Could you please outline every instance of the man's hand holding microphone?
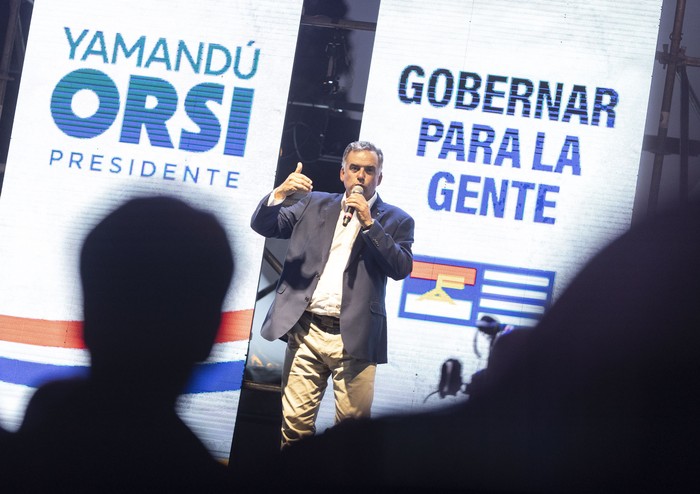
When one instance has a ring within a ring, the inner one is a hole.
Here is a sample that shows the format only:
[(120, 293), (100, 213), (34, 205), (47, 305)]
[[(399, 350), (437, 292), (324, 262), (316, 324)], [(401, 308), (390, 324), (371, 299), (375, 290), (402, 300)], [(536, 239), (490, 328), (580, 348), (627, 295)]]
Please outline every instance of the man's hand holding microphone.
[(346, 197), (346, 210), (343, 219), (343, 226), (346, 226), (354, 213), (357, 217), (363, 229), (368, 229), (373, 223), (370, 210), (369, 205), (363, 194), (365, 189), (360, 185), (355, 185), (352, 189), (350, 195)]

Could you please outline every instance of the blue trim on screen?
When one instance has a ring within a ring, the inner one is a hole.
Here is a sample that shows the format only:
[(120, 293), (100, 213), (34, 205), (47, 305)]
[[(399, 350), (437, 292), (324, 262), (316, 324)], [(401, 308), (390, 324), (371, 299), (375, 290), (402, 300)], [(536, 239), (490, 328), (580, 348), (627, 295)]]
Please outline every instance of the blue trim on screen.
[[(89, 374), (89, 366), (76, 366), (58, 365), (30, 362), (0, 357), (0, 381), (8, 383), (36, 388), (47, 382), (55, 380), (85, 377)], [(242, 382), (244, 367), (244, 360), (223, 362), (199, 364), (195, 368), (192, 376), (184, 392), (189, 394), (240, 390)]]

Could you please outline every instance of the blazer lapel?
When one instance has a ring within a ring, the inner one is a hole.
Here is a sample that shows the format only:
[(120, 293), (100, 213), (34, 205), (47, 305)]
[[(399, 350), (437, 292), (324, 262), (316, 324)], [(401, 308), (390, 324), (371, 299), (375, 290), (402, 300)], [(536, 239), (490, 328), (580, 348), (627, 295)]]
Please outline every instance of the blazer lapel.
[[(359, 238), (362, 233), (363, 232), (359, 232), (357, 237), (354, 243), (349, 257), (348, 264), (349, 265), (354, 262), (357, 257), (364, 247), (364, 241), (360, 238)], [(381, 200), (378, 195), (374, 204), (371, 209), (371, 214), (372, 218), (376, 220), (384, 211), (384, 204)]]
[(377, 199), (371, 210), (371, 214), (373, 219), (377, 219), (383, 213), (385, 209), (384, 204), (380, 197), (378, 196), (377, 195)]

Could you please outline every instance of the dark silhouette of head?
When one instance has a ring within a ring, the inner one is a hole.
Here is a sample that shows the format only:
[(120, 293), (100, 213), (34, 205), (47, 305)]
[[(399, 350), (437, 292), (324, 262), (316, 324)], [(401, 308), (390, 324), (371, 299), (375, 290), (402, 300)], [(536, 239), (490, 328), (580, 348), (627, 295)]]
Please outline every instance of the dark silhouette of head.
[[(131, 200), (103, 219), (86, 238), (81, 254), (80, 267), (84, 298), (84, 340), (91, 354), (91, 378), (113, 387), (125, 386), (130, 392), (147, 391), (149, 395), (159, 390), (174, 399), (181, 391), (194, 363), (204, 360), (209, 354), (219, 328), (222, 304), (233, 274), (232, 253), (224, 230), (213, 215), (194, 209), (178, 199), (158, 197)], [(132, 379), (155, 383), (158, 387), (132, 386)]]

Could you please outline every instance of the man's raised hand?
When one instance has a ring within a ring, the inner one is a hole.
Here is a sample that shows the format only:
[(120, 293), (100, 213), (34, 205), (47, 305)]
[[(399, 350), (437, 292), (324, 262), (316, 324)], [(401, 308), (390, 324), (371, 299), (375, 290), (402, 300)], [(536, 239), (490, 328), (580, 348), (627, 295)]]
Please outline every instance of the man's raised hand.
[(278, 186), (274, 191), (274, 198), (277, 200), (283, 200), (293, 194), (298, 193), (307, 194), (313, 189), (311, 179), (302, 173), (302, 163), (298, 161), (295, 171), (288, 176), (283, 183)]

